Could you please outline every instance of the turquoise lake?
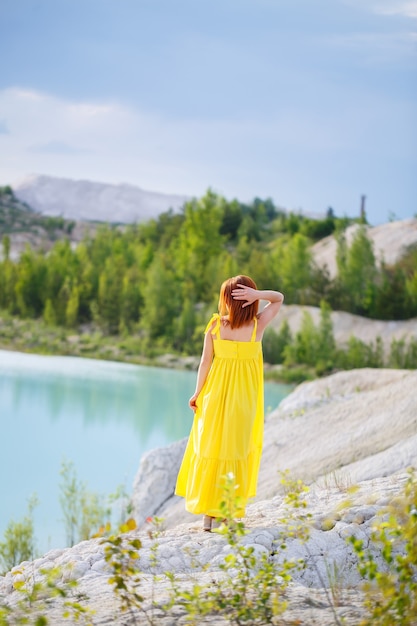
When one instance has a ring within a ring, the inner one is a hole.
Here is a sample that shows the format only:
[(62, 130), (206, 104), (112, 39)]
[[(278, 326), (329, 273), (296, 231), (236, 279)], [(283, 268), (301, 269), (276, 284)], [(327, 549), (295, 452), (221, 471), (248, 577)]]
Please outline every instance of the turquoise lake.
[[(79, 479), (87, 484), (89, 490), (102, 494), (112, 494), (122, 483), (129, 494), (143, 452), (163, 446), (188, 435), (193, 417), (187, 403), (194, 390), (197, 373), (71, 357), (53, 357), (0, 351), (0, 412), (1, 434), (0, 461), (1, 490), (0, 511), (0, 540), (9, 521), (22, 519), (26, 513), (28, 499), (35, 493), (39, 501), (34, 514), (38, 552), (65, 546), (65, 533), (59, 501), (60, 468), (64, 459), (74, 464)], [(265, 383), (265, 408), (268, 413), (292, 390), (291, 386)]]

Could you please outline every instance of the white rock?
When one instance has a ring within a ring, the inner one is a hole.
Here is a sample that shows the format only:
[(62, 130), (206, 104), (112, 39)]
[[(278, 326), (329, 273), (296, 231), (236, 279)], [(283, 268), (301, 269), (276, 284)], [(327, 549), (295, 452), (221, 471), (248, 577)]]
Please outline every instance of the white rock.
[[(264, 449), (260, 469), (257, 500), (271, 499), (269, 506), (274, 506), (275, 497), (282, 491), (279, 472), (289, 470), (291, 475), (311, 484), (316, 480), (325, 488), (325, 494), (333, 487), (347, 499), (349, 487), (357, 482), (401, 472), (411, 465), (417, 467), (417, 403), (414, 398), (417, 385), (417, 372), (412, 370), (365, 369), (345, 371), (298, 386), (265, 420)], [(158, 514), (165, 519), (165, 525), (169, 528), (183, 522), (191, 523), (195, 517), (185, 511), (183, 498), (169, 498), (158, 510)], [(139, 496), (135, 486), (135, 510), (139, 509), (142, 496), (150, 511), (149, 492), (142, 488)], [(158, 464), (158, 480), (162, 483), (176, 478), (169, 475), (171, 469)], [(142, 482), (147, 486), (146, 469), (143, 467)], [(374, 504), (372, 494), (367, 494), (369, 504)], [(156, 464), (155, 460), (149, 466), (149, 473)], [(179, 454), (176, 461), (180, 463), (183, 454)], [(264, 515), (265, 508), (255, 514)]]
[[(390, 222), (374, 227), (366, 226), (367, 235), (372, 242), (375, 256), (378, 263), (383, 260), (389, 265), (394, 264), (404, 253), (406, 247), (417, 243), (417, 220), (415, 217), (408, 219)], [(336, 261), (337, 241), (335, 235), (331, 235), (316, 243), (312, 248), (313, 257), (317, 265), (322, 268), (327, 267), (330, 277), (333, 278), (337, 275), (337, 265)], [(359, 228), (359, 224), (353, 224), (346, 229), (346, 238), (348, 245), (350, 245), (356, 232)]]
[(45, 215), (61, 216), (67, 219), (128, 223), (139, 222), (153, 218), (170, 209), (179, 210), (190, 197), (183, 195), (167, 194), (145, 190), (129, 184), (108, 184), (83, 180), (75, 180), (46, 176), (31, 176), (13, 184), (13, 191), (18, 199), (29, 204), (35, 210)]
[(180, 465), (184, 452), (187, 440), (183, 439), (166, 447), (152, 450), (144, 455), (141, 459), (139, 468), (134, 481), (132, 500), (133, 504), (134, 516), (138, 525), (142, 526), (146, 519), (155, 515), (165, 503), (169, 499), (174, 497), (175, 484)]

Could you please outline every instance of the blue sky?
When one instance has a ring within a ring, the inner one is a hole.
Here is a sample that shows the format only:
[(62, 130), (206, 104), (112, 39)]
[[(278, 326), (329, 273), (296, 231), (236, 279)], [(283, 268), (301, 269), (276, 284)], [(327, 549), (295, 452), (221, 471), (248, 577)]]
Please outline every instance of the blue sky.
[(13, 183), (32, 173), (114, 183), (127, 182), (148, 190), (202, 196), (209, 187), (227, 197), (246, 201), (269, 197), (285, 209), (317, 214), (332, 206), (337, 215), (357, 215), (362, 194), (366, 194), (367, 219), (374, 224), (417, 214), (417, 0), (0, 0), (0, 184)]

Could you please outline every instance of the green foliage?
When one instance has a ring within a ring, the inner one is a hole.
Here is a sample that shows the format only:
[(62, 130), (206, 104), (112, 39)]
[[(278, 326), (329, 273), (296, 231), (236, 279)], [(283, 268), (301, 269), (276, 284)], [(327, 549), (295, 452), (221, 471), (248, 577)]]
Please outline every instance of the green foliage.
[(335, 365), (336, 349), (331, 318), (331, 311), (329, 306), (322, 300), (321, 305), (319, 326), (316, 329), (311, 314), (304, 310), (300, 330), (296, 335), (293, 343), (287, 345), (284, 351), (285, 357), (285, 364), (289, 366), (296, 364), (305, 364), (315, 368), (317, 375), (322, 375), (332, 370)]
[[(176, 606), (174, 617), (178, 618), (178, 607), (184, 612), (187, 623), (197, 626), (218, 616), (235, 626), (265, 624), (278, 625), (284, 623), (282, 615), (287, 608), (286, 591), (295, 571), (305, 567), (305, 560), (291, 561), (285, 555), (287, 539), (295, 539), (303, 544), (313, 567), (315, 558), (308, 550), (312, 515), (307, 511), (308, 486), (285, 471), (281, 473), (280, 483), (284, 493), (284, 513), (279, 522), (283, 529), (279, 538), (275, 541), (272, 554), (263, 550), (258, 552), (244, 541), (246, 533), (242, 522), (237, 519), (243, 504), (236, 495), (234, 475), (224, 476), (224, 496), (220, 506), (220, 516), (215, 531), (226, 543), (226, 556), (220, 566), (220, 576), (210, 577), (210, 582), (203, 582), (199, 572), (208, 568), (198, 563), (196, 555), (192, 555), (192, 571), (188, 581), (167, 571), (164, 576), (170, 583), (169, 596), (164, 605), (153, 589), (145, 604), (141, 586), (145, 576), (140, 567), (142, 542), (135, 532), (137, 523), (131, 518), (121, 525), (117, 533), (112, 533), (109, 522), (98, 532), (110, 574), (108, 581), (120, 603), (120, 610), (132, 624), (140, 623), (138, 613), (151, 625), (157, 623), (161, 612), (167, 615)], [(381, 513), (373, 527), (369, 544), (353, 536), (348, 539), (358, 560), (358, 571), (365, 580), (363, 587), (365, 612), (357, 626), (413, 626), (417, 619), (417, 479), (414, 471), (410, 471), (409, 477), (401, 491)], [(13, 584), (15, 592), (12, 604), (0, 599), (0, 626), (31, 624), (37, 626), (49, 624), (49, 610), (52, 600), (59, 599), (59, 604), (54, 603), (55, 611), (60, 612), (60, 619), (92, 626), (92, 613), (88, 606), (88, 598), (79, 594), (77, 582), (72, 580), (71, 566), (41, 570), (35, 575), (27, 564), (13, 570)], [(333, 569), (327, 568), (330, 588), (324, 590), (336, 624), (342, 626), (335, 609), (343, 591), (338, 580), (338, 569), (334, 564)], [(159, 539), (162, 529), (162, 519), (149, 519), (150, 559), (151, 572), (159, 569), (158, 556)], [(153, 586), (161, 578), (153, 573)]]
[(11, 186), (7, 185), (5, 186), (1, 186), (0, 189), (0, 196), (9, 196), (13, 197), (14, 195)]
[(70, 571), (60, 568), (42, 569), (36, 577), (24, 567), (13, 572), (14, 580), (13, 587), (16, 594), (12, 605), (0, 601), (0, 626), (18, 626), (22, 625), (43, 626), (57, 622), (50, 622), (48, 614), (52, 601), (56, 599), (61, 599), (61, 607), (59, 619), (60, 624), (69, 619), (72, 624), (76, 623), (86, 626), (93, 626), (92, 616), (93, 612), (82, 603), (87, 599), (77, 592), (78, 582), (71, 580), (64, 582), (64, 578), (70, 578)]
[(277, 267), (277, 284), (279, 284), (288, 301), (297, 304), (307, 304), (311, 301), (310, 296), (310, 287), (312, 280), (312, 254), (310, 248), (310, 242), (304, 235), (297, 233), (286, 242), (278, 241), (277, 246), (271, 255)]
[(63, 461), (61, 466), (60, 501), (65, 528), (67, 545), (72, 546), (76, 543), (90, 538), (100, 527), (104, 525), (110, 516), (110, 509), (104, 505), (102, 496), (88, 490), (85, 484), (78, 479), (73, 463), (67, 461)]
[(287, 345), (291, 344), (292, 340), (292, 337), (289, 325), (287, 320), (285, 320), (282, 325), (278, 333), (270, 327), (267, 328), (264, 334), (263, 343), (263, 353), (265, 362), (271, 364), (279, 364), (283, 362), (284, 358), (284, 352)]
[(28, 503), (28, 510), (27, 514), (22, 521), (18, 522), (14, 521), (10, 521), (5, 530), (3, 541), (0, 542), (0, 575), (2, 575), (20, 563), (35, 557), (35, 544), (34, 527), (33, 512), (38, 503), (36, 496), (32, 496)]
[(43, 313), (43, 318), (47, 326), (55, 326), (56, 324), (56, 316), (53, 304), (52, 303), (51, 299), (47, 298)]
[(399, 340), (392, 339), (388, 361), (388, 366), (393, 368), (406, 369), (417, 369), (417, 339), (411, 338), (407, 344), (403, 339)]
[(318, 347), (318, 334), (311, 315), (308, 311), (304, 311), (302, 317), (300, 329), (296, 334), (295, 338), (293, 343), (288, 345), (284, 351), (285, 357), (285, 364), (289, 366), (302, 363), (312, 366), (316, 363), (316, 351)]
[(2, 242), (3, 246), (3, 255), (5, 260), (7, 261), (9, 260), (10, 252), (10, 246), (11, 244), (9, 235), (4, 235), (3, 238)]
[[(240, 272), (252, 275), (260, 288), (274, 287), (285, 293), (286, 303), (318, 305), (324, 300), (334, 309), (341, 309), (381, 319), (403, 319), (417, 315), (417, 247), (411, 247), (396, 265), (377, 268), (371, 244), (364, 225), (359, 224), (351, 245), (347, 245), (344, 230), (352, 220), (337, 218), (331, 210), (324, 219), (317, 220), (278, 209), (271, 200), (255, 198), (251, 204), (229, 201), (210, 190), (202, 197), (186, 203), (180, 213), (169, 211), (146, 223), (127, 226), (99, 225), (73, 248), (67, 239), (57, 240), (47, 254), (27, 247), (16, 262), (10, 259), (10, 238), (5, 229), (3, 240), (3, 258), (0, 262), (0, 308), (23, 319), (42, 318), (50, 328), (72, 329), (72, 335), (87, 327), (92, 335), (98, 331), (105, 337), (135, 335), (135, 357), (147, 358), (160, 352), (195, 354), (200, 348), (199, 328), (204, 324), (203, 316), (215, 310), (218, 287), (225, 278)], [(315, 266), (312, 259), (311, 243), (331, 233), (337, 233), (339, 274), (333, 281), (325, 271)], [(308, 360), (302, 364), (320, 374), (330, 371), (332, 347), (328, 344), (313, 364), (314, 341), (298, 346), (291, 358), (295, 366), (304, 350)], [(288, 337), (273, 338), (270, 334), (266, 350), (274, 363), (285, 360), (282, 344), (290, 343)], [(52, 233), (68, 232), (74, 227), (60, 218), (46, 218), (44, 228)], [(0, 195), (0, 207), (13, 201)], [(323, 345), (318, 337), (316, 346)], [(68, 345), (64, 353), (73, 349)]]
[(133, 537), (124, 538), (124, 534), (135, 530), (136, 524), (133, 519), (129, 519), (126, 523), (121, 526), (119, 533), (112, 534), (101, 541), (104, 547), (104, 557), (111, 570), (111, 575), (108, 581), (112, 586), (114, 591), (120, 602), (120, 607), (122, 612), (130, 612), (134, 617), (133, 609), (142, 607), (143, 598), (138, 591), (141, 581), (141, 574), (138, 568), (139, 554), (142, 544), (139, 538)]
[[(365, 605), (368, 611), (368, 617), (361, 622), (361, 626), (391, 626), (395, 624), (402, 626), (414, 626), (417, 621), (417, 479), (415, 473), (411, 472), (402, 492), (391, 504), (373, 528), (370, 545), (366, 547), (362, 540), (353, 537), (349, 538), (357, 557), (359, 573), (367, 580), (364, 585)], [(382, 566), (378, 564), (377, 555), (382, 562)]]
[(367, 344), (354, 336), (350, 336), (346, 351), (338, 350), (337, 363), (342, 369), (352, 369), (368, 367), (384, 367), (385, 361), (383, 347), (381, 338), (377, 336), (375, 343), (371, 343)]
[(344, 234), (340, 233), (338, 237), (337, 266), (338, 264), (338, 280), (342, 294), (341, 299), (342, 306), (346, 311), (346, 306), (350, 306), (349, 310), (354, 313), (363, 314), (369, 313), (372, 309), (375, 296), (375, 285), (377, 273), (376, 264), (372, 243), (366, 235), (366, 226), (362, 225), (357, 228), (350, 247), (347, 246)]
[(89, 490), (86, 484), (77, 477), (73, 462), (64, 460), (61, 465), (60, 501), (65, 528), (67, 545), (71, 546), (79, 542), (90, 538), (101, 529), (110, 524), (112, 518), (117, 515), (120, 523), (131, 513), (132, 504), (123, 485), (119, 485), (115, 492), (105, 497)]
[[(220, 505), (221, 515), (219, 519), (220, 526), (214, 531), (221, 535), (226, 541), (228, 549), (227, 554), (220, 566), (221, 575), (206, 586), (198, 581), (185, 588), (179, 584), (174, 575), (167, 573), (171, 586), (171, 598), (166, 608), (170, 609), (173, 605), (182, 607), (186, 613), (188, 623), (195, 625), (201, 624), (205, 616), (220, 615), (228, 620), (231, 625), (279, 624), (283, 613), (287, 607), (285, 590), (290, 582), (293, 570), (303, 564), (283, 559), (279, 562), (270, 559), (269, 554), (263, 551), (258, 555), (252, 546), (246, 546), (242, 541), (246, 533), (243, 523), (236, 519), (243, 506), (236, 494), (234, 476), (230, 474), (224, 477), (224, 498)], [(282, 540), (280, 547), (281, 552), (285, 550), (285, 544)], [(295, 502), (299, 500), (295, 495)]]
[(336, 228), (336, 220), (333, 216), (329, 216), (324, 219), (319, 220), (315, 219), (305, 218), (302, 223), (300, 230), (300, 232), (306, 236), (310, 239), (317, 241), (332, 234)]

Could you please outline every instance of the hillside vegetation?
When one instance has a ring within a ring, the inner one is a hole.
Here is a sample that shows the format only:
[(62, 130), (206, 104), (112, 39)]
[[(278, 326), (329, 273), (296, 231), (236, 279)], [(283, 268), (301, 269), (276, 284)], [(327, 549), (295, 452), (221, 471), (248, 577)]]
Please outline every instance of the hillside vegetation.
[[(378, 264), (365, 225), (359, 223), (349, 246), (343, 233), (353, 220), (335, 217), (331, 211), (325, 219), (317, 220), (286, 212), (278, 208), (269, 200), (256, 199), (249, 205), (225, 199), (209, 191), (204, 197), (186, 203), (181, 213), (169, 211), (147, 222), (118, 228), (107, 225), (99, 226), (94, 235), (86, 234), (74, 249), (66, 239), (56, 240), (47, 254), (28, 246), (16, 261), (10, 258), (10, 244), (8, 236), (3, 237), (3, 260), (0, 264), (0, 308), (9, 315), (43, 320), (48, 326), (71, 329), (75, 332), (99, 332), (104, 336), (119, 336), (135, 340), (134, 349), (137, 354), (152, 357), (170, 351), (182, 354), (195, 354), (200, 351), (203, 329), (209, 314), (217, 308), (218, 289), (225, 277), (242, 273), (251, 274), (260, 288), (275, 287), (285, 294), (287, 304), (322, 306), (321, 331), (306, 318), (302, 333), (292, 337), (284, 325), (279, 333), (270, 332), (265, 341), (265, 352), (270, 361), (288, 365), (317, 363), (317, 349), (327, 345), (326, 354), (321, 356), (319, 372), (350, 365), (345, 359), (335, 357), (329, 310), (337, 309), (376, 319), (408, 319), (417, 316), (417, 248), (409, 247), (401, 259), (392, 265)], [(311, 245), (332, 233), (337, 239), (337, 274), (334, 278), (314, 263)], [(361, 365), (382, 365), (381, 350), (376, 344)], [(398, 366), (409, 367), (416, 351), (414, 345), (401, 347), (402, 361)], [(356, 345), (354, 352), (365, 352), (362, 345)], [(314, 339), (307, 348), (306, 336)]]
[(67, 220), (61, 217), (44, 216), (34, 211), (25, 203), (18, 200), (9, 186), (0, 187), (0, 232), (3, 238), (3, 259), (6, 251), (10, 258), (17, 259), (27, 244), (36, 249), (49, 250), (56, 241), (66, 237), (72, 241), (78, 241), (83, 237), (79, 226), (74, 220)]

